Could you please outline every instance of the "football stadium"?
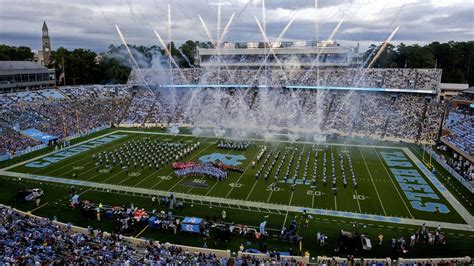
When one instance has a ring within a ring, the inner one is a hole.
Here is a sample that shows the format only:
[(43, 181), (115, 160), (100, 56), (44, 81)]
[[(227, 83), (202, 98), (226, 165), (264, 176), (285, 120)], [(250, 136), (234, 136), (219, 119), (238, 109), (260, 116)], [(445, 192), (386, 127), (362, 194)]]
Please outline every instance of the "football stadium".
[[(91, 1), (114, 35), (118, 45), (101, 54), (83, 50), (51, 49), (50, 31), (45, 21), (42, 25), (41, 50), (20, 60), (25, 48), (2, 45), (0, 52), (0, 192), (0, 264), (30, 264), (219, 265), (471, 265), (474, 252), (474, 93), (474, 59), (474, 41), (445, 44), (465, 56), (456, 56), (466, 64), (461, 71), (466, 78), (459, 81), (450, 66), (451, 54), (441, 57), (437, 52), (434, 67), (414, 63), (416, 55), (403, 55), (404, 44), (395, 47), (392, 43), (403, 29), (393, 21), (382, 40), (365, 51), (355, 42), (340, 43), (335, 40), (345, 18), (333, 25), (329, 35), (320, 39), (324, 5), (315, 1), (311, 7), (316, 33), (308, 34), (315, 41), (287, 40), (284, 36), (302, 11), (294, 10), (276, 34), (267, 32), (275, 3), (249, 2), (226, 18), (225, 1), (209, 4), (217, 13), (215, 30), (199, 14), (197, 27), (210, 39), (200, 43), (189, 41), (177, 48), (172, 41), (172, 10), (185, 7), (171, 3), (163, 6), (168, 35), (150, 26), (157, 44), (150, 48), (130, 44), (128, 27), (115, 22), (104, 3)], [(252, 18), (256, 42), (228, 42), (235, 18), (247, 12), (246, 7), (262, 13)], [(131, 1), (127, 3), (135, 23), (148, 23), (144, 14)], [(431, 53), (444, 45), (437, 42), (426, 46), (422, 52)], [(416, 44), (409, 49), (423, 49)]]

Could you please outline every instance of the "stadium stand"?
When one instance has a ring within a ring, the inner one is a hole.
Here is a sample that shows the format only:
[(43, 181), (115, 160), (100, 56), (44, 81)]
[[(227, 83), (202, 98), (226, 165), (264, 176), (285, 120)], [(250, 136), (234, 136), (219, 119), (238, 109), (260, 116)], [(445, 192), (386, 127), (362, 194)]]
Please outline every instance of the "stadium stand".
[(100, 127), (107, 126), (117, 123), (124, 116), (124, 111), (129, 104), (129, 92), (126, 86), (111, 87), (97, 86), (92, 86), (89, 88), (95, 88), (93, 98), (90, 94), (85, 95), (83, 87), (76, 87), (73, 89), (68, 89), (65, 91), (72, 91), (69, 95), (57, 90), (50, 89), (15, 93), (1, 94), (0, 99), (2, 106), (0, 122), (0, 128), (1, 132), (0, 137), (3, 141), (0, 147), (0, 154), (13, 154), (17, 151), (39, 144), (38, 142), (21, 135), (19, 129), (35, 128), (43, 132), (62, 138), (75, 135)]
[(466, 153), (471, 156), (474, 156), (474, 116), (467, 114), (459, 112), (450, 112), (446, 120), (445, 124), (445, 128), (449, 129), (453, 133), (445, 137), (447, 141), (453, 144)]
[(149, 241), (141, 241), (135, 240), (133, 244), (122, 235), (108, 234), (98, 230), (74, 228), (70, 224), (66, 225), (43, 218), (32, 216), (4, 206), (0, 206), (1, 219), (0, 230), (0, 244), (3, 252), (0, 252), (0, 261), (4, 263), (19, 264), (85, 264), (89, 265), (100, 264), (124, 264), (128, 265), (139, 264), (155, 265), (172, 264), (219, 264), (226, 265), (229, 258), (219, 257), (214, 254), (199, 252), (191, 252), (178, 246)]
[[(350, 256), (346, 258), (334, 257), (317, 257), (314, 262), (310, 262), (310, 257), (286, 256), (277, 253), (259, 254), (240, 252), (233, 256), (229, 250), (219, 250), (178, 245), (128, 237), (118, 234), (110, 234), (91, 227), (83, 228), (50, 220), (29, 214), (4, 205), (0, 205), (0, 246), (2, 250), (0, 254), (0, 262), (8, 264), (42, 264), (82, 264), (93, 265), (97, 264), (126, 265), (264, 265), (319, 265), (323, 266), (336, 265), (394, 265), (390, 258), (357, 258)], [(471, 263), (471, 257), (454, 258), (400, 259), (392, 261), (398, 265), (464, 265)]]
[[(3, 105), (0, 127), (5, 132), (9, 129), (36, 128), (41, 131), (62, 138), (100, 127), (115, 124), (176, 123), (202, 123), (217, 122), (218, 116), (244, 118), (241, 109), (245, 108), (256, 124), (285, 128), (305, 120), (305, 125), (317, 126), (326, 132), (344, 135), (357, 135), (378, 138), (388, 138), (408, 141), (429, 140), (437, 139), (441, 120), (440, 115), (444, 110), (444, 106), (434, 101), (426, 101), (426, 94), (386, 92), (358, 92), (303, 90), (296, 91), (282, 88), (283, 78), (278, 71), (274, 71), (271, 78), (280, 85), (270, 91), (277, 100), (269, 104), (266, 93), (255, 89), (242, 96), (232, 88), (219, 89), (219, 99), (216, 98), (216, 89), (205, 88), (199, 89), (173, 89), (161, 88), (155, 92), (142, 88), (134, 89), (129, 85), (108, 86), (104, 85), (94, 85), (11, 93), (0, 95), (0, 101)], [(439, 70), (372, 70), (372, 75), (364, 85), (383, 86), (402, 86), (395, 81), (402, 75), (407, 81), (414, 79), (415, 89), (435, 89), (439, 81)], [(0, 149), (2, 154), (26, 148), (32, 144), (10, 129), (8, 134), (2, 132), (2, 138), (14, 138), (22, 141), (8, 141)], [(351, 83), (347, 80), (344, 84), (344, 76), (355, 71), (350, 69), (338, 70), (322, 72), (332, 85), (344, 86)], [(251, 85), (254, 72), (233, 70), (236, 76), (220, 79), (221, 83), (231, 83), (233, 78)], [(264, 116), (269, 106), (276, 106), (274, 112), (285, 114), (294, 112), (294, 104), (301, 106), (301, 112), (270, 120)], [(188, 80), (200, 83), (198, 75), (203, 74), (200, 69), (185, 69)], [(314, 84), (314, 77), (310, 77), (307, 84)], [(374, 79), (385, 79), (384, 83), (380, 84)], [(214, 81), (214, 77), (207, 77), (209, 81)], [(130, 84), (135, 77), (132, 73)]]
[[(441, 76), (441, 69), (370, 69), (366, 71), (361, 69), (349, 68), (326, 68), (319, 71), (313, 70), (295, 70), (290, 72), (277, 70), (268, 70), (267, 72), (255, 70), (241, 70), (227, 69), (220, 71), (209, 71), (208, 69), (196, 68), (176, 70), (172, 72), (173, 84), (243, 84), (253, 86), (257, 86), (266, 83), (266, 85), (273, 87), (278, 87), (290, 85), (303, 85), (312, 86), (319, 83), (324, 86), (350, 87), (386, 88), (399, 89), (422, 90), (438, 91)], [(158, 72), (154, 69), (141, 69), (139, 75), (135, 69), (131, 74), (129, 78), (128, 84), (136, 84), (143, 85), (142, 75), (145, 79), (146, 83), (155, 84), (160, 84), (162, 79)]]

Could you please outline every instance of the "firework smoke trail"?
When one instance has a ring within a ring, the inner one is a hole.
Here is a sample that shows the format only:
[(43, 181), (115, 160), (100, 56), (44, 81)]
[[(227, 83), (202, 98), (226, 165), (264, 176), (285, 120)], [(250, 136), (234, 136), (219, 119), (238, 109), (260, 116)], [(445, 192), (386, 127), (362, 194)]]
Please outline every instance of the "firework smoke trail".
[(332, 41), (335, 35), (338, 31), (344, 21), (344, 18), (342, 18), (339, 22), (336, 27), (331, 34), (328, 39), (330, 41)]
[[(285, 78), (286, 82), (289, 80), (283, 68), (281, 60), (277, 56), (273, 50), (273, 48), (271, 48), (268, 54), (265, 49), (265, 54), (266, 56), (256, 75), (255, 76), (259, 73), (260, 70), (262, 65), (265, 64), (270, 54), (272, 54), (275, 58), (280, 68), (280, 72), (282, 73), (284, 78)], [(262, 35), (266, 43), (270, 43), (270, 42), (263, 27), (262, 26), (259, 21), (258, 18), (255, 17), (257, 24)]]
[(153, 92), (150, 87), (145, 78), (140, 70), (139, 64), (138, 63), (134, 57), (131, 50), (128, 45), (118, 25), (115, 25), (117, 31), (119, 35), (122, 42), (126, 48), (128, 53), (129, 53), (130, 57), (136, 68), (136, 73), (137, 71), (139, 75), (142, 80), (143, 84), (146, 86), (149, 91)]
[(212, 43), (216, 43), (213, 40), (212, 36), (206, 24), (203, 19), (199, 14), (198, 16), (199, 18), (209, 39)]
[[(384, 42), (378, 51), (374, 59), (372, 59), (367, 68), (365, 68), (360, 77), (356, 82), (354, 86), (353, 87), (357, 86), (364, 77), (367, 72), (373, 64), (384, 51), (398, 30), (399, 30), (400, 26), (397, 26), (396, 28)], [(351, 90), (351, 91), (344, 99), (341, 105), (335, 113), (335, 115), (330, 125), (330, 129), (332, 127), (341, 110), (342, 110), (347, 101), (351, 96), (354, 92), (356, 90)]]
[(239, 11), (236, 15), (237, 18), (240, 17), (241, 13), (242, 15), (243, 13), (252, 2), (253, 1), (249, 0), (244, 6), (241, 10), (242, 11)]
[[(301, 84), (305, 84), (304, 83), (309, 76), (310, 73), (316, 65), (319, 65), (319, 62), (321, 53), (327, 49), (329, 49), (326, 47), (322, 47), (322, 48), (318, 53), (315, 60), (313, 60), (311, 65), (309, 69), (305, 72), (305, 74), (301, 80), (300, 81)], [(332, 32), (327, 40), (329, 41), (330, 40), (336, 35), (339, 29), (344, 21), (344, 18), (342, 18), (336, 26)]]
[[(296, 12), (293, 12), (291, 16), (290, 20), (279, 35), (276, 40), (276, 42), (279, 42), (283, 36), (287, 31), (295, 19), (296, 17)], [(274, 47), (272, 46), (271, 45), (270, 50), (266, 55), (263, 62), (262, 63), (254, 76), (251, 80), (252, 82), (256, 80), (258, 75), (260, 72), (262, 68), (266, 63), (271, 52), (272, 54)], [(258, 25), (260, 25), (260, 24), (257, 17), (255, 17), (255, 21), (256, 20)]]
[(108, 23), (108, 24), (113, 26), (114, 25), (107, 16), (106, 16), (104, 11), (101, 6), (96, 0), (92, 0), (93, 3), (98, 7), (102, 14), (104, 18)]
[(178, 70), (184, 82), (188, 85), (189, 85), (189, 83), (187, 79), (184, 75), (181, 70), (172, 56), (171, 52), (169, 50), (163, 40), (159, 34), (156, 30), (153, 30), (155, 34), (159, 40), (161, 45), (164, 47), (165, 51), (169, 57), (172, 63)]
[(371, 67), (377, 60), (384, 51), (388, 45), (391, 41), (394, 36), (398, 31), (400, 27), (401, 26), (397, 26), (396, 28), (391, 34), (388, 38), (382, 45), (382, 46), (374, 57), (369, 64), (366, 69), (370, 69)]
[(178, 49), (177, 49), (186, 61), (190, 68), (191, 66), (191, 68), (195, 67), (193, 64), (192, 65), (189, 59), (183, 52), (181, 48), (180, 48)]
[(220, 37), (216, 35), (216, 39), (214, 40), (210, 31), (203, 19), (199, 14), (198, 16), (199, 18), (208, 38), (210, 42), (215, 44), (216, 47), (211, 57), (211, 60), (217, 59), (220, 63), (224, 64), (226, 70), (229, 76), (229, 79), (234, 80), (234, 76), (230, 71), (226, 63), (221, 57), (220, 55), (216, 55), (218, 48), (222, 43), (225, 36), (229, 31), (230, 30), (228, 30), (235, 16), (235, 13), (233, 13), (230, 18)]
[(137, 22), (136, 16), (135, 14), (132, 0), (124, 0), (124, 1), (129, 7), (130, 14), (132, 15), (132, 20), (133, 18), (134, 22)]

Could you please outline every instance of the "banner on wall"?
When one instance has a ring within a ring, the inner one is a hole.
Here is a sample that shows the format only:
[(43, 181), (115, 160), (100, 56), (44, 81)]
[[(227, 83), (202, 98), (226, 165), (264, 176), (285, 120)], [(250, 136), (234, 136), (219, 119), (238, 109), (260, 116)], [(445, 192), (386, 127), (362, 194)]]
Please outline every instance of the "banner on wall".
[(45, 143), (49, 143), (50, 141), (57, 140), (58, 138), (58, 137), (45, 133), (42, 132), (34, 128), (30, 128), (25, 130), (20, 131), (20, 133), (28, 137), (41, 142)]

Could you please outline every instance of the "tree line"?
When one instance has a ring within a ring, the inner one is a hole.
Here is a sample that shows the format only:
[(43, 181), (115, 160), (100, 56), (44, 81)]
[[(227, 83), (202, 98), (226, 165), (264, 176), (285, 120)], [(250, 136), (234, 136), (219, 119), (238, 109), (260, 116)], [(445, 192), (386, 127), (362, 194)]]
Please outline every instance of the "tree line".
[[(446, 43), (434, 42), (423, 46), (416, 44), (410, 45), (406, 45), (402, 43), (396, 46), (389, 44), (374, 64), (373, 67), (380, 68), (438, 68), (442, 69), (442, 82), (451, 83), (467, 83), (474, 86), (474, 41), (462, 42), (457, 42), (451, 41)], [(364, 54), (363, 61), (371, 61), (379, 46), (372, 44)]]
[[(443, 69), (442, 82), (453, 83), (467, 83), (474, 86), (474, 41), (462, 42), (451, 41), (446, 43), (433, 42), (423, 46), (416, 44), (410, 45), (400, 44), (396, 46), (389, 44), (372, 66), (376, 68), (439, 68)], [(128, 52), (123, 45), (110, 45), (105, 53), (98, 54), (93, 51), (79, 48), (72, 50), (61, 47), (52, 52), (52, 63), (48, 67), (56, 69), (58, 80), (64, 69), (66, 85), (79, 84), (112, 84), (125, 83), (134, 64), (130, 59)], [(206, 48), (213, 47), (212, 43), (188, 40), (178, 47), (172, 42), (166, 45), (177, 65), (181, 68), (195, 67), (195, 55), (197, 47)], [(169, 63), (166, 51), (158, 46), (144, 46), (130, 45), (131, 51), (140, 67), (146, 68), (158, 63), (164, 64)], [(34, 54), (29, 47), (16, 47), (4, 45), (0, 45), (0, 61), (11, 60), (18, 61), (33, 60)], [(362, 56), (363, 62), (370, 62), (379, 47), (373, 43)]]

